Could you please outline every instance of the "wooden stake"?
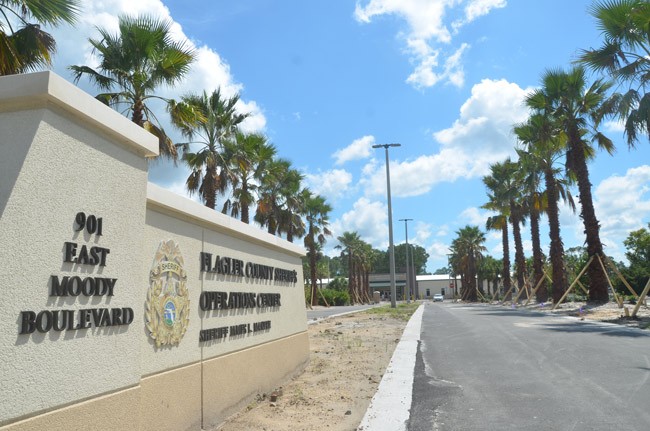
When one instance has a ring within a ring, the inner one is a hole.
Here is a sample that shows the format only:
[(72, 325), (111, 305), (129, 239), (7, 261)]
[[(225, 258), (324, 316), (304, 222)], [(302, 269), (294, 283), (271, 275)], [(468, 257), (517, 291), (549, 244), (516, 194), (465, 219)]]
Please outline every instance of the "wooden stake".
[(553, 305), (552, 310), (556, 309), (558, 305), (562, 303), (568, 294), (579, 280), (579, 279), (584, 273), (594, 259), (594, 258), (593, 254), (585, 266), (574, 281), (570, 286), (565, 292), (559, 301)]
[(507, 296), (510, 294), (514, 287), (514, 283), (509, 289), (504, 296), (504, 298), (502, 302), (501, 303), (501, 304), (505, 303)]
[(536, 285), (536, 286), (533, 290), (532, 294), (531, 295), (528, 299), (524, 306), (527, 306), (531, 300), (536, 294), (536, 293), (541, 286), (543, 280), (545, 275), (548, 277), (545, 272), (544, 270), (542, 276)]
[(648, 281), (646, 284), (644, 289), (639, 297), (635, 306), (632, 313), (632, 317), (636, 317), (636, 315), (640, 307), (644, 302), (649, 290), (650, 290), (650, 277)]
[(607, 279), (610, 287), (611, 287), (614, 297), (620, 309), (621, 308), (623, 307), (623, 301), (621, 297), (620, 300), (618, 295), (617, 295), (609, 277), (606, 270), (601, 258), (600, 259), (600, 255), (597, 255), (599, 264), (600, 264), (601, 268)]
[(609, 265), (612, 270), (616, 273), (619, 278), (624, 284), (633, 296), (638, 300), (638, 296), (639, 297), (632, 287), (629, 284), (620, 272), (616, 266), (605, 254), (604, 256), (605, 262)]

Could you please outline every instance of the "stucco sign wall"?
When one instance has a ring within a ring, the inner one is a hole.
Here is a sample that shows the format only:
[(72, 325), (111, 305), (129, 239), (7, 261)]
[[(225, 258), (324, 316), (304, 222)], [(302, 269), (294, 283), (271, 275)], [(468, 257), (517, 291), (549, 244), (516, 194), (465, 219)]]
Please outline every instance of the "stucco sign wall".
[[(216, 425), (259, 391), (269, 390), (302, 369), (309, 358), (301, 263), (303, 249), (147, 182), (147, 158), (157, 155), (157, 139), (51, 72), (0, 77), (0, 261), (3, 267), (3, 311), (0, 315), (0, 430), (39, 429), (198, 429)], [(161, 395), (175, 393), (175, 403), (160, 403)]]

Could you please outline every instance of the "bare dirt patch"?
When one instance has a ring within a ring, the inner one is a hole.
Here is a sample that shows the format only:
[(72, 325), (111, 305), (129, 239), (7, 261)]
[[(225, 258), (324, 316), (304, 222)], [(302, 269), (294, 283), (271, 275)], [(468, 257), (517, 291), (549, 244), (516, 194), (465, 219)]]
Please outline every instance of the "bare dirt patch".
[(302, 374), (270, 394), (261, 394), (243, 411), (232, 417), (218, 428), (219, 431), (282, 430), (321, 430), (344, 431), (355, 430), (361, 421), (389, 363), (390, 359), (407, 323), (404, 319), (364, 313), (358, 313), (326, 320), (310, 325), (308, 329), (310, 342), (310, 363)]

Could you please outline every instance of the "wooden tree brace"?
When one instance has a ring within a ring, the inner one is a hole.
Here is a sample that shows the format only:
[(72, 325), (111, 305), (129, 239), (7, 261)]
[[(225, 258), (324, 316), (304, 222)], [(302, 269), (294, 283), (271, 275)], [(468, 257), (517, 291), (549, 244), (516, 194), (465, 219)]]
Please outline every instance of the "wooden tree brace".
[(552, 310), (555, 310), (559, 304), (561, 304), (569, 293), (573, 288), (587, 269), (594, 259), (594, 258), (593, 254), (587, 263), (570, 286), (565, 292), (558, 302), (553, 305)]
[(619, 307), (619, 308), (623, 308), (623, 300), (617, 295), (615, 290), (608, 275), (604, 265), (601, 258), (600, 259), (600, 255), (597, 255), (599, 264), (600, 264), (601, 268), (607, 279), (609, 284), (610, 287), (611, 285), (612, 292), (617, 303)]
[(615, 265), (611, 261), (606, 255), (604, 255), (605, 263), (607, 263), (610, 268), (616, 273), (619, 278), (624, 284), (630, 293), (634, 296), (637, 301), (639, 297), (638, 295), (626, 280)]
[(650, 290), (650, 277), (648, 281), (646, 284), (644, 289), (639, 297), (635, 306), (632, 313), (632, 317), (636, 317), (636, 315), (642, 303), (644, 303), (649, 290)]

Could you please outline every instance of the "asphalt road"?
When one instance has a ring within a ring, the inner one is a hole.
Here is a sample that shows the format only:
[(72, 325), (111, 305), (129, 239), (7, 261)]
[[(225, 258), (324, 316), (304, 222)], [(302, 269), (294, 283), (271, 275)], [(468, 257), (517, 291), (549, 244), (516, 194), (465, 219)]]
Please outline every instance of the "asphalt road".
[(422, 319), (420, 342), (416, 358), (409, 430), (469, 431), (474, 430), (607, 430), (650, 431), (650, 332), (542, 314), (492, 307), (445, 303), (426, 303)]

